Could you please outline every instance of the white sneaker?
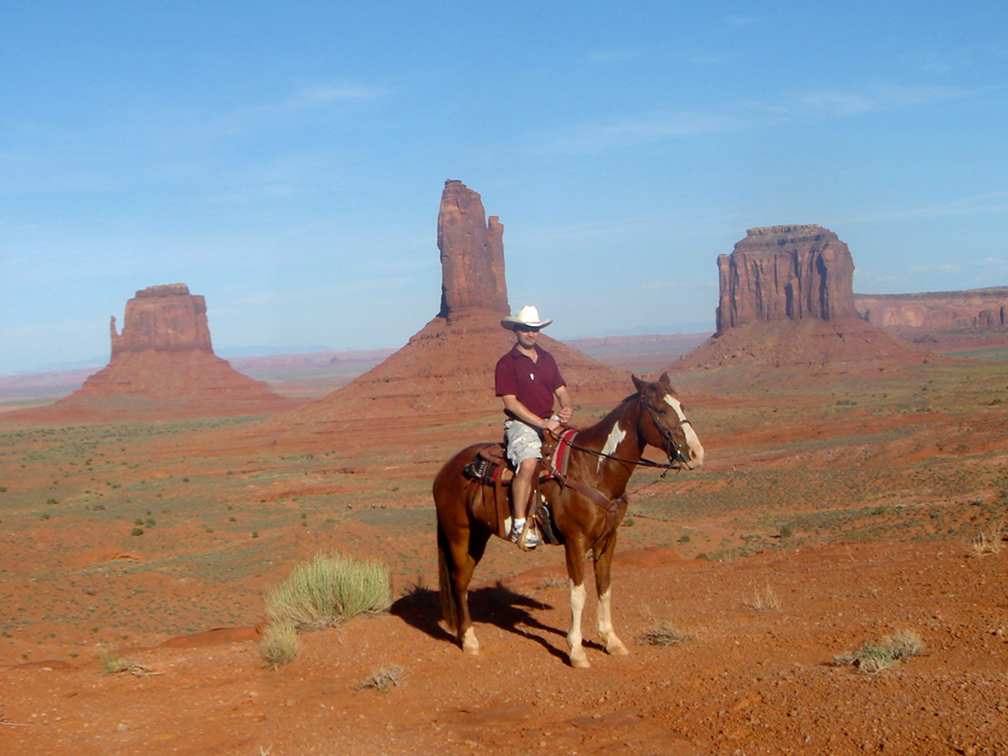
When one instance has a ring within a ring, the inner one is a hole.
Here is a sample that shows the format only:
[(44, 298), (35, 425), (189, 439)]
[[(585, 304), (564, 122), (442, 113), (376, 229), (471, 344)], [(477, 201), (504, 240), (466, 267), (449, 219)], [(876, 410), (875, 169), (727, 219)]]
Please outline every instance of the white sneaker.
[(535, 528), (531, 527), (525, 535), (524, 542), (521, 540), (522, 533), (525, 528), (525, 519), (513, 521), (510, 539), (512, 542), (518, 544), (524, 548), (530, 550), (535, 548), (542, 543), (541, 539)]
[(512, 527), (510, 535), (510, 539), (513, 543), (517, 543), (524, 529), (525, 522), (525, 518), (518, 520), (516, 519), (512, 521)]
[(530, 550), (535, 548), (542, 543), (542, 541), (536, 529), (530, 527), (525, 536), (524, 543), (525, 547)]

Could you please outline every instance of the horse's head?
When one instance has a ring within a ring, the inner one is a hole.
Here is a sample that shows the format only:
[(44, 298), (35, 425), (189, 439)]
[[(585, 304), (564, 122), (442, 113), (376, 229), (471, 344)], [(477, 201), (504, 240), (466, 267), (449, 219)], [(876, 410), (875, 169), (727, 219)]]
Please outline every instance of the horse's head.
[(649, 382), (632, 375), (645, 411), (641, 412), (641, 431), (648, 444), (664, 450), (669, 456), (670, 462), (679, 462), (689, 469), (697, 469), (703, 464), (704, 450), (690, 422), (687, 418), (682, 404), (670, 383), (667, 373), (663, 373), (657, 382)]

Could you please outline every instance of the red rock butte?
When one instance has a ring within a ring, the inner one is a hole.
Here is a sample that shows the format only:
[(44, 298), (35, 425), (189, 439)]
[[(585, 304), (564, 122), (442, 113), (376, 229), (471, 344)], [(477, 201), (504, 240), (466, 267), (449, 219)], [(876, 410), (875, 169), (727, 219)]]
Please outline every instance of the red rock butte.
[(136, 292), (136, 296), (127, 302), (122, 333), (117, 333), (115, 318), (111, 319), (111, 357), (108, 366), (89, 377), (78, 391), (48, 406), (15, 414), (43, 421), (103, 421), (126, 419), (267, 413), (291, 408), (298, 403), (273, 393), (266, 384), (243, 375), (213, 353), (204, 297), (192, 295), (184, 283), (148, 287)]
[[(443, 274), (440, 311), (408, 343), (380, 364), (334, 392), (295, 411), (293, 422), (324, 423), (352, 418), (471, 413), (490, 413), (502, 406), (494, 392), (493, 379), (495, 362), (515, 343), (513, 333), (501, 327), (501, 318), (510, 313), (504, 267), (503, 226), (495, 215), (487, 221), (480, 195), (455, 180), (445, 182), (437, 222), (437, 238)], [(554, 354), (577, 402), (608, 401), (633, 392), (630, 376), (544, 335), (540, 345)], [(535, 303), (544, 317), (549, 317), (550, 302)]]
[(747, 230), (747, 237), (736, 244), (731, 254), (718, 256), (719, 300), (716, 312), (717, 332), (705, 343), (682, 358), (672, 369), (705, 369), (735, 365), (751, 376), (753, 369), (791, 367), (796, 376), (845, 373), (868, 374), (899, 366), (920, 364), (936, 358), (927, 351), (897, 339), (858, 317), (853, 292), (854, 261), (848, 248), (835, 233), (817, 225), (784, 225)]

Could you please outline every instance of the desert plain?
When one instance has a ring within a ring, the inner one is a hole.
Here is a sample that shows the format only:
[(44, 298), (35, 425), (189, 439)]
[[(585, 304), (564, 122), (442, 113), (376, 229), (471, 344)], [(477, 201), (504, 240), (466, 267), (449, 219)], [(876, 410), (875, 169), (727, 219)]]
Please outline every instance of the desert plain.
[[(1001, 346), (887, 370), (809, 375), (793, 370), (678, 370), (674, 354), (607, 351), (599, 359), (651, 377), (667, 366), (708, 454), (704, 468), (690, 472), (636, 471), (613, 568), (614, 622), (631, 655), (608, 657), (593, 635), (595, 599), (590, 589), (584, 629), (591, 669), (574, 670), (565, 662), (569, 603), (562, 549), (548, 546), (526, 554), (495, 538), (474, 579), (470, 602), (483, 653), (466, 656), (440, 625), (431, 480), (444, 460), (466, 443), (500, 436), (498, 412), (345, 419), (317, 426), (289, 425), (285, 415), (150, 419), (97, 423), (0, 421), (0, 754), (273, 754), (750, 754), (1008, 754), (1008, 512), (1008, 354)], [(264, 668), (259, 651), (264, 592), (320, 551), (382, 562), (391, 572), (394, 599), (389, 611), (302, 636), (298, 658), (277, 670)], [(917, 635), (922, 652), (875, 673), (843, 662), (845, 656), (900, 632)], [(622, 397), (578, 406), (574, 424), (590, 424)], [(367, 682), (392, 669), (397, 683), (380, 690)], [(101, 662), (112, 657), (130, 662), (114, 673)], [(299, 401), (312, 392), (298, 382)]]

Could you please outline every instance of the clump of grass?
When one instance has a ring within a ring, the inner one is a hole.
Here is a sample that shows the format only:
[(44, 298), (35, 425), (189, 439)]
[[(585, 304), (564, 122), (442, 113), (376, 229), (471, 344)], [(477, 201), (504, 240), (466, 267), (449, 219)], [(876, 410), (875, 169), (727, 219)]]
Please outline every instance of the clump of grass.
[(866, 643), (857, 651), (837, 655), (834, 661), (837, 666), (852, 666), (862, 673), (875, 674), (894, 665), (898, 662), (921, 654), (924, 650), (925, 646), (918, 633), (911, 630), (900, 630), (889, 636), (884, 637), (877, 643)]
[(541, 590), (562, 587), (566, 587), (569, 581), (557, 575), (550, 575), (544, 577), (537, 583), (535, 587)]
[(318, 554), (312, 562), (298, 565), (287, 580), (267, 592), (265, 599), (267, 615), (271, 623), (290, 623), (299, 632), (312, 631), (339, 624), (349, 618), (363, 614), (376, 613), (386, 610), (391, 602), (391, 584), (387, 567), (377, 563), (355, 561), (337, 554)]
[(284, 622), (270, 623), (265, 629), (259, 645), (260, 654), (264, 667), (275, 670), (293, 661), (297, 657), (299, 646), (296, 629), (292, 624)]
[(751, 599), (746, 602), (746, 606), (756, 611), (776, 611), (781, 609), (781, 600), (768, 582), (764, 587), (756, 589)]
[(680, 644), (692, 638), (689, 635), (682, 633), (674, 628), (668, 621), (663, 621), (656, 625), (635, 638), (635, 642), (639, 645), (650, 645), (662, 647), (666, 647)]
[(396, 665), (391, 665), (382, 669), (372, 673), (369, 677), (356, 686), (356, 690), (362, 690), (373, 689), (383, 693), (394, 687), (398, 687), (402, 681), (402, 671), (400, 667)]
[(993, 526), (990, 533), (988, 534), (981, 530), (979, 534), (975, 537), (968, 547), (969, 555), (977, 558), (1000, 553), (1003, 547), (1002, 541), (1003, 537), (1002, 531), (1003, 523), (999, 523)]
[(111, 675), (120, 674), (126, 672), (138, 677), (153, 674), (152, 670), (141, 663), (134, 660), (121, 657), (114, 649), (105, 649), (99, 655), (99, 663), (104, 672)]
[(335, 554), (328, 555), (319, 553), (312, 562), (297, 565), (288, 579), (268, 591), (264, 598), (268, 622), (259, 649), (265, 666), (276, 669), (297, 657), (297, 634), (335, 626), (354, 616), (377, 613), (388, 609), (391, 603), (391, 583), (387, 567), (378, 563), (357, 561)]

